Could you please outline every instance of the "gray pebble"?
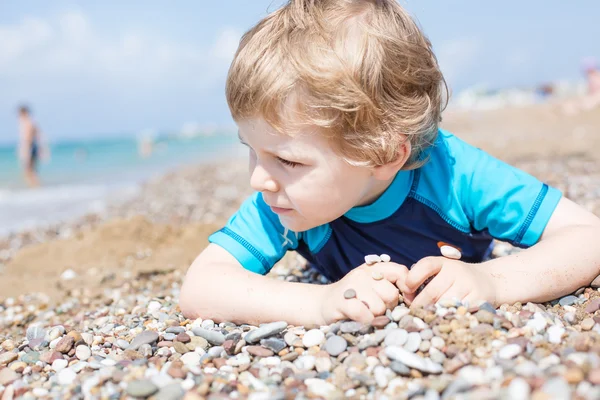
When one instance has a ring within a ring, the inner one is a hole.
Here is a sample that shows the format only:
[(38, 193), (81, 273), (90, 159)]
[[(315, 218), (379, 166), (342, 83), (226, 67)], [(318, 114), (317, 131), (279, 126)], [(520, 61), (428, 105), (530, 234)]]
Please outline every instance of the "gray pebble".
[(494, 314), (496, 314), (496, 310), (494, 306), (488, 302), (485, 302), (478, 306), (479, 310), (484, 310)]
[(216, 345), (221, 346), (225, 341), (225, 336), (221, 332), (209, 330), (203, 328), (197, 327), (192, 330), (195, 335), (203, 338), (208, 341), (212, 345)]
[(117, 347), (118, 347), (124, 350), (129, 346), (129, 342), (123, 339), (117, 339), (115, 343)]
[(401, 362), (407, 366), (413, 368), (420, 370), (420, 371), (432, 374), (438, 374), (443, 371), (443, 367), (429, 359), (426, 359), (416, 354), (410, 352), (401, 347), (393, 346), (385, 347), (385, 355), (392, 360)]
[(32, 352), (26, 353), (21, 357), (21, 361), (22, 361), (28, 364), (33, 364), (39, 361), (40, 355), (40, 353), (35, 351), (30, 351)]
[(402, 376), (409, 376), (410, 374), (410, 368), (398, 361), (394, 361), (390, 364), (389, 368), (393, 370), (396, 373)]
[(130, 396), (135, 397), (142, 398), (146, 398), (152, 395), (158, 391), (158, 387), (153, 383), (149, 380), (138, 380), (130, 382), (127, 386), (126, 391)]
[(347, 343), (345, 339), (339, 336), (332, 336), (327, 339), (324, 348), (330, 355), (335, 357), (345, 351), (347, 347)]
[(286, 329), (288, 325), (286, 321), (280, 321), (263, 325), (255, 330), (248, 332), (244, 339), (248, 343), (252, 344), (260, 341), (261, 339), (269, 337), (279, 333)]
[(347, 322), (343, 322), (340, 326), (340, 331), (343, 333), (354, 333), (358, 332), (363, 328), (363, 324), (360, 323), (355, 321), (345, 321)]
[(137, 335), (132, 341), (128, 348), (130, 350), (137, 350), (144, 344), (150, 344), (154, 343), (158, 340), (159, 336), (157, 332), (149, 330), (146, 330)]
[(578, 297), (571, 295), (569, 295), (564, 297), (559, 300), (559, 303), (561, 306), (572, 305), (579, 301)]
[(217, 358), (220, 357), (224, 350), (225, 349), (221, 346), (213, 346), (215, 347), (211, 347), (208, 351), (209, 356), (213, 358)]
[(269, 349), (275, 353), (279, 353), (282, 350), (287, 347), (286, 342), (283, 340), (275, 338), (267, 338), (269, 339), (264, 339), (260, 341), (261, 346), (265, 347)]
[(404, 349), (407, 349), (406, 350), (414, 353), (418, 350), (422, 340), (420, 334), (417, 332), (412, 332), (408, 333), (406, 342), (404, 345)]
[(177, 334), (185, 332), (185, 328), (180, 326), (173, 326), (175, 327), (171, 327), (167, 328), (165, 332), (168, 333)]
[(173, 333), (165, 333), (163, 336), (164, 340), (169, 341), (173, 341), (176, 337), (177, 335)]
[(390, 329), (386, 337), (384, 342), (386, 346), (403, 346), (406, 342), (408, 338), (408, 332), (403, 329), (395, 328), (397, 329)]
[(160, 389), (154, 396), (154, 400), (179, 400), (183, 398), (185, 394), (185, 392), (180, 383), (175, 382), (168, 384)]
[(44, 339), (46, 335), (46, 330), (41, 327), (37, 325), (32, 325), (27, 328), (26, 335), (28, 341), (33, 341), (31, 340), (39, 339), (43, 340)]

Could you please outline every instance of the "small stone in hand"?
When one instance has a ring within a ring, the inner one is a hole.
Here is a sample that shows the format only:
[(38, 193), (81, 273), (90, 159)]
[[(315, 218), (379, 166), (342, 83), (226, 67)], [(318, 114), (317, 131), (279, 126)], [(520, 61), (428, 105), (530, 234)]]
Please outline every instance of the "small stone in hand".
[(381, 254), (380, 256), (380, 260), (383, 262), (389, 262), (391, 261), (391, 257), (387, 254)]
[(461, 252), (457, 249), (451, 246), (446, 245), (442, 245), (440, 249), (442, 256), (446, 257), (447, 258), (459, 260), (462, 256)]
[(375, 254), (365, 255), (365, 263), (368, 265), (372, 265), (376, 263), (381, 262), (381, 260), (379, 256)]
[(351, 299), (356, 297), (356, 291), (353, 289), (347, 289), (344, 293), (344, 297), (347, 299)]
[(373, 271), (372, 273), (372, 277), (373, 279), (378, 281), (383, 279), (384, 277), (382, 273), (378, 271)]

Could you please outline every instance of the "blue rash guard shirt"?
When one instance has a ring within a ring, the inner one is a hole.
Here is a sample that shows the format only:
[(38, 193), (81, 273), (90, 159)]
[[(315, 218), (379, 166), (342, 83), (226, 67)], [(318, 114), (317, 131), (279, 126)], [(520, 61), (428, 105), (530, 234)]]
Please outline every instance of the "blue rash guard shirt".
[(424, 257), (440, 255), (439, 245), (446, 244), (459, 248), (465, 262), (482, 262), (494, 238), (525, 248), (534, 245), (539, 239), (561, 197), (560, 191), (466, 143), (448, 132), (440, 130), (437, 140), (429, 150), (427, 163), (418, 169), (399, 172), (384, 193), (373, 204), (353, 208), (341, 217), (327, 224), (302, 232), (293, 232), (284, 228), (276, 215), (264, 201), (261, 193), (254, 193), (229, 220), (225, 227), (210, 236), (209, 241), (222, 247), (234, 256), (245, 269), (264, 275), (290, 250), (295, 250), (308, 260), (310, 264), (332, 281), (339, 280), (352, 269), (363, 264), (365, 254), (389, 254), (392, 261), (409, 267)]

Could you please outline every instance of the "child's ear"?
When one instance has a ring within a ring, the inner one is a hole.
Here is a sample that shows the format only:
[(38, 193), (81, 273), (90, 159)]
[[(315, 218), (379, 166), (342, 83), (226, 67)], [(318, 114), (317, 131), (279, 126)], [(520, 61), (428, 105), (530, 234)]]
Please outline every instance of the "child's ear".
[(375, 178), (379, 180), (385, 180), (392, 179), (397, 173), (405, 164), (409, 158), (411, 154), (411, 145), (409, 140), (405, 140), (398, 149), (397, 156), (395, 160), (389, 163), (380, 166), (374, 167), (373, 172)]

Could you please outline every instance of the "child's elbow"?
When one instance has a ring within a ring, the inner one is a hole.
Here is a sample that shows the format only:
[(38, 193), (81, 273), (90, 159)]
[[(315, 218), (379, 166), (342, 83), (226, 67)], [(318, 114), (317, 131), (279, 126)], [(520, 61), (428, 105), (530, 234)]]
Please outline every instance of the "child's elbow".
[(195, 279), (194, 280), (193, 271), (190, 270), (185, 278), (180, 291), (179, 302), (179, 307), (184, 317), (191, 320), (199, 318), (208, 318), (208, 317), (201, 306), (202, 304), (206, 305), (207, 298), (206, 300), (203, 295), (207, 289), (201, 280)]

